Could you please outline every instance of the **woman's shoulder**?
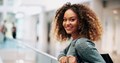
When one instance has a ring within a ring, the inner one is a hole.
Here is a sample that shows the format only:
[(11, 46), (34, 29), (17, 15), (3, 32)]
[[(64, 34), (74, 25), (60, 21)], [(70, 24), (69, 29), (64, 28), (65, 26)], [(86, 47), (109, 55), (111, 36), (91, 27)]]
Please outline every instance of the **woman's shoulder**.
[(76, 44), (77, 48), (79, 46), (81, 48), (91, 48), (95, 47), (95, 46), (94, 42), (86, 38), (79, 38), (76, 42), (75, 46)]
[(88, 62), (95, 63), (105, 63), (103, 59), (100, 55), (96, 48), (95, 47), (94, 41), (93, 43), (91, 40), (90, 40), (86, 38), (81, 38), (77, 40), (76, 43), (76, 47), (75, 47), (77, 51), (77, 52), (81, 57), (82, 59)]

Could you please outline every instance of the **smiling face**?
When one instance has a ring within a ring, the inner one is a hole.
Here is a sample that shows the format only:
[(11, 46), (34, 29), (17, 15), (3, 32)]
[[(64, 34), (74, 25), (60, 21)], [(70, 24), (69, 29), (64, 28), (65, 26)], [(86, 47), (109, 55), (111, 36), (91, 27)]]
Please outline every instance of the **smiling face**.
[(69, 9), (64, 13), (63, 22), (63, 26), (67, 34), (72, 34), (70, 35), (78, 33), (77, 31), (78, 29), (78, 22), (79, 24), (78, 18), (76, 13), (75, 13), (70, 9)]

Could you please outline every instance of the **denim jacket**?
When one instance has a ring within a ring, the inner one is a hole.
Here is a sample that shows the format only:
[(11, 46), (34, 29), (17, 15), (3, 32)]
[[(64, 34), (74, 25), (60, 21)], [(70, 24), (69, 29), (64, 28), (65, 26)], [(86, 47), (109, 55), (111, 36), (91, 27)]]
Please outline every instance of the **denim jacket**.
[(60, 53), (58, 57), (58, 59), (63, 56), (66, 56), (71, 55), (76, 57), (77, 59), (77, 63), (82, 63), (80, 62), (87, 63), (106, 63), (95, 47), (95, 44), (93, 42), (86, 38), (80, 38), (76, 40), (71, 42), (69, 46), (68, 46), (62, 51)]

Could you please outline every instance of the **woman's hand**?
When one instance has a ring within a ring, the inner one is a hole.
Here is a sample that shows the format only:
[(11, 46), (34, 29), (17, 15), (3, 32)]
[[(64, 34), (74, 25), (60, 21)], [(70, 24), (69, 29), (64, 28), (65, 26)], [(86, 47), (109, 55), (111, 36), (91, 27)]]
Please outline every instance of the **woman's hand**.
[(67, 63), (68, 61), (68, 60), (67, 56), (64, 56), (60, 58), (59, 61), (61, 63)]
[(69, 63), (77, 63), (76, 57), (74, 56), (68, 56), (68, 59)]
[(76, 57), (74, 56), (64, 56), (60, 58), (59, 61), (61, 63), (77, 63)]

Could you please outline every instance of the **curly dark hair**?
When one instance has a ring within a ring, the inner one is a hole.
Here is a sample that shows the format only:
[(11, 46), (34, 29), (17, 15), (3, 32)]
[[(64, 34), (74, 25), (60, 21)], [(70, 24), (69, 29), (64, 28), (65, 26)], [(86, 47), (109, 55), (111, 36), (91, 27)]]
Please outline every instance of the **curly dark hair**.
[(79, 27), (80, 25), (79, 34), (80, 37), (84, 37), (89, 39), (93, 41), (96, 41), (100, 39), (102, 34), (102, 28), (98, 18), (94, 12), (88, 7), (82, 4), (75, 4), (67, 3), (65, 4), (60, 8), (56, 11), (56, 13), (54, 21), (55, 26), (54, 27), (54, 33), (57, 39), (61, 41), (64, 41), (70, 38), (72, 36), (69, 34), (67, 34), (62, 24), (63, 22), (64, 12), (65, 14), (66, 10), (70, 9), (77, 14), (78, 18), (79, 22), (80, 20), (79, 25), (80, 23)]

